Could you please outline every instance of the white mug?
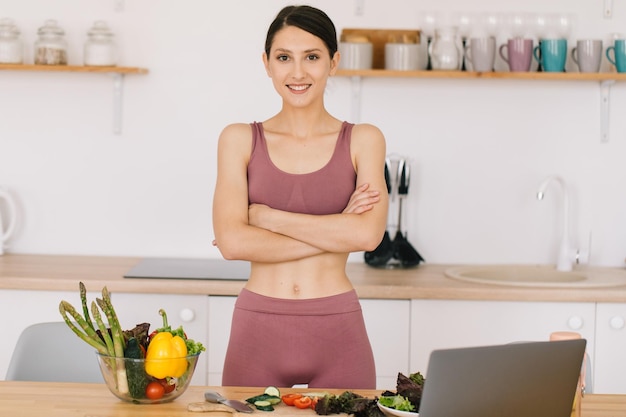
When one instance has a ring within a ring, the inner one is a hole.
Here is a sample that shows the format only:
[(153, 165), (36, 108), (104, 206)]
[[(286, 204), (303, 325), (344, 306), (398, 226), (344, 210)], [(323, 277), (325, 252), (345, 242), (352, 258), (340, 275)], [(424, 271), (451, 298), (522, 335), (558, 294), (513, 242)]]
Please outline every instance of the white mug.
[(371, 69), (373, 65), (373, 44), (369, 42), (340, 42), (339, 47), (340, 57), (339, 68), (350, 70), (362, 70)]
[(418, 70), (420, 67), (420, 53), (421, 45), (414, 43), (385, 43), (385, 69), (390, 70), (399, 70), (403, 71), (412, 70)]
[[(17, 206), (12, 196), (4, 189), (0, 187), (0, 205), (6, 206), (7, 211), (7, 215), (4, 219), (1, 210), (0, 213), (0, 255), (3, 255), (6, 241), (10, 238), (16, 226), (17, 220)], [(4, 223), (6, 223), (6, 227), (5, 229)]]

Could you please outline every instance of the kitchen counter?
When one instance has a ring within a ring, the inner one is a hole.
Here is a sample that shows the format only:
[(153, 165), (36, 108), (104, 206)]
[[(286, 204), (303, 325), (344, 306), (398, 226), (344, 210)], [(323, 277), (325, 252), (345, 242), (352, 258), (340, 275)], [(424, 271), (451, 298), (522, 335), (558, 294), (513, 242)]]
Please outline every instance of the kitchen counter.
[[(140, 417), (144, 416), (157, 417), (200, 416), (204, 414), (189, 412), (187, 408), (188, 403), (204, 401), (203, 394), (207, 388), (214, 389), (227, 397), (235, 399), (244, 399), (259, 393), (260, 388), (240, 387), (213, 387), (191, 386), (183, 395), (173, 402), (156, 405), (138, 405), (120, 401), (110, 393), (104, 384), (94, 384), (0, 381), (0, 415), (15, 417), (82, 417), (95, 416), (102, 417), (127, 416)], [(595, 395), (589, 394), (582, 399), (582, 417), (626, 417), (626, 395)], [(280, 417), (316, 417), (314, 410), (302, 410), (284, 406), (281, 410)], [(352, 390), (371, 399), (380, 395), (381, 390)], [(214, 412), (212, 416), (231, 415), (230, 413)], [(298, 391), (294, 389), (283, 389), (284, 393)], [(342, 392), (335, 390), (327, 390), (332, 393)], [(262, 413), (255, 410), (252, 416)], [(246, 414), (234, 413), (233, 415), (241, 416)], [(264, 416), (271, 414), (265, 412)]]
[[(131, 279), (122, 277), (142, 259), (131, 257), (6, 254), (0, 257), (0, 289), (38, 290), (47, 291), (77, 291), (79, 281), (83, 281), (89, 290), (98, 291), (105, 285), (112, 292), (182, 294), (237, 295), (246, 282), (239, 280), (229, 280)], [(534, 301), (595, 302), (626, 302), (626, 286), (603, 288), (560, 288), (516, 287), (471, 283), (448, 279), (443, 272), (454, 265), (435, 265), (425, 264), (413, 269), (393, 269), (389, 270), (372, 268), (363, 263), (348, 263), (347, 272), (360, 298), (391, 299), (430, 299)], [(623, 273), (623, 269), (600, 268), (605, 271)]]

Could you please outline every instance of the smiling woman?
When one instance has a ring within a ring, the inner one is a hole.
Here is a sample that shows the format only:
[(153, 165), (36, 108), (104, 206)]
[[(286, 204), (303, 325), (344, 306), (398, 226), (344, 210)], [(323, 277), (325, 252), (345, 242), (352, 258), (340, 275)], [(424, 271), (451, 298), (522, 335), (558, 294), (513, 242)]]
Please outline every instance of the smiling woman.
[(220, 136), (218, 147), (218, 174), (214, 200), (213, 218), (216, 244), (224, 258), (251, 261), (250, 276), (236, 303), (222, 381), (223, 385), (270, 386), (288, 387), (297, 384), (328, 388), (375, 388), (375, 370), (372, 352), (364, 324), (359, 300), (345, 271), (349, 252), (374, 249), (380, 242), (385, 229), (388, 203), (384, 177), (385, 141), (380, 130), (371, 125), (341, 121), (329, 114), (324, 105), (324, 93), (328, 78), (337, 72), (339, 57), (335, 27), (324, 11), (308, 6), (289, 6), (280, 11), (268, 30), (263, 58), (266, 71), (283, 102), (280, 112), (264, 122), (243, 123), (227, 126)]

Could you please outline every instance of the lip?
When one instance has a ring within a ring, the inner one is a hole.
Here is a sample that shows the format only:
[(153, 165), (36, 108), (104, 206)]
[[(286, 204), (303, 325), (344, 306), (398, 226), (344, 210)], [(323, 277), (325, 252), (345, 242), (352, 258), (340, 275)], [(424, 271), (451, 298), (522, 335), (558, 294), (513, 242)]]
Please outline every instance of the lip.
[(308, 91), (312, 85), (313, 84), (287, 84), (287, 89), (288, 87), (289, 91), (295, 94), (302, 94)]

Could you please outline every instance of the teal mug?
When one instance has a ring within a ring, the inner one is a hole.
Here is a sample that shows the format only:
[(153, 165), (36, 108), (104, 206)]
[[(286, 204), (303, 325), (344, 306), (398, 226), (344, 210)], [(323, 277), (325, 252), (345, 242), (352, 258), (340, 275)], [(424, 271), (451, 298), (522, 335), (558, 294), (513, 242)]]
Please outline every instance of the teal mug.
[(544, 71), (549, 72), (564, 72), (568, 52), (566, 39), (542, 39), (539, 45), (534, 48), (533, 54), (535, 58), (540, 64)]
[[(616, 67), (617, 72), (622, 73), (626, 72), (626, 39), (616, 39), (613, 46), (609, 46), (606, 50), (606, 56), (609, 61)], [(611, 57), (611, 50), (613, 54), (613, 57)]]

